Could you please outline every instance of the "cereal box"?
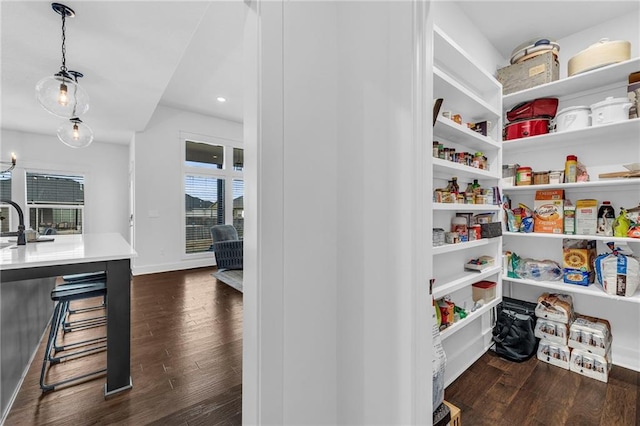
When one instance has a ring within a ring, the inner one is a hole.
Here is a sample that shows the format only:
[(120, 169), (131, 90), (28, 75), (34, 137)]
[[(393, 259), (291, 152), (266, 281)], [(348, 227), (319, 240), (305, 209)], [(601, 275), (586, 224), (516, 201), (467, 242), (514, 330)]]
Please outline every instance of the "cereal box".
[(561, 234), (563, 233), (563, 221), (564, 199), (563, 190), (537, 190), (534, 203), (534, 232)]
[(597, 255), (596, 248), (596, 240), (563, 239), (563, 270), (565, 283), (582, 285), (587, 286), (594, 281), (595, 276), (594, 267), (594, 261)]

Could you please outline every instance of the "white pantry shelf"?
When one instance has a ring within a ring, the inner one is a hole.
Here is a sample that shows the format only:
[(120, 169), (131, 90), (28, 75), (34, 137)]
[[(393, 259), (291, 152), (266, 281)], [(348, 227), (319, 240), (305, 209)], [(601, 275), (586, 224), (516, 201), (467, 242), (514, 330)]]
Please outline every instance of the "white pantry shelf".
[(441, 337), (443, 340), (452, 335), (467, 325), (473, 322), (475, 318), (480, 316), (496, 306), (501, 302), (501, 299), (497, 298), (482, 306), (482, 307), (477, 310), (473, 312), (468, 311), (467, 317), (456, 322), (451, 325), (440, 332)]
[(640, 291), (637, 291), (633, 296), (627, 297), (606, 294), (599, 284), (591, 284), (588, 286), (584, 286), (564, 283), (563, 281), (538, 281), (526, 279), (512, 278), (504, 276), (503, 281), (507, 281), (518, 284), (544, 288), (556, 292), (582, 294), (605, 299), (609, 299), (629, 303), (640, 303)]
[(495, 266), (482, 271), (466, 271), (444, 279), (444, 284), (440, 284), (436, 281), (433, 291), (433, 298), (437, 300), (445, 296), (450, 293), (454, 292), (472, 284), (483, 280), (487, 278), (500, 273), (502, 269), (502, 266)]

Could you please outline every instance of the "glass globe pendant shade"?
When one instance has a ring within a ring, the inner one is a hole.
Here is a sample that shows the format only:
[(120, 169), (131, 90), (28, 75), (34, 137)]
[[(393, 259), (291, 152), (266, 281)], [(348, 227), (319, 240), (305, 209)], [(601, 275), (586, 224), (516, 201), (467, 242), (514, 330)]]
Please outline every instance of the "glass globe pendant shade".
[(80, 116), (87, 112), (89, 105), (89, 97), (85, 90), (77, 83), (69, 73), (65, 72), (60, 72), (50, 77), (47, 77), (38, 82), (36, 86), (36, 97), (41, 106), (50, 113), (56, 116), (69, 119)]
[(79, 118), (76, 117), (64, 122), (58, 127), (57, 134), (59, 140), (68, 146), (74, 148), (81, 148), (89, 146), (93, 140), (93, 133), (90, 127), (85, 124)]

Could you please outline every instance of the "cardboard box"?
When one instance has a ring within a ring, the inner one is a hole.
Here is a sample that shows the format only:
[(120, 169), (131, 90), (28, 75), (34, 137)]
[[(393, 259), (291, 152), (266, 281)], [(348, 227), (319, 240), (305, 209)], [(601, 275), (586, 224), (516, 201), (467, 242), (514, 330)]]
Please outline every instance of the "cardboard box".
[(552, 52), (548, 52), (517, 64), (510, 65), (504, 68), (498, 69), (496, 78), (503, 86), (503, 95), (505, 95), (554, 81), (559, 80), (559, 63), (556, 55)]
[(563, 233), (564, 201), (564, 195), (563, 190), (538, 190), (536, 194), (534, 202), (534, 232), (561, 234)]
[[(534, 332), (536, 337), (555, 344), (558, 345), (567, 346), (569, 334), (569, 326), (566, 324), (542, 318), (537, 318), (536, 325)], [(566, 369), (568, 369), (568, 360)]]
[(565, 283), (582, 285), (587, 286), (595, 281), (594, 261), (597, 255), (596, 248), (596, 240), (563, 239), (563, 274)]
[(547, 319), (565, 324), (570, 324), (573, 320), (574, 316), (574, 312), (572, 300), (572, 296), (568, 294), (550, 293), (543, 293), (538, 298), (535, 313), (536, 317)]
[(450, 410), (451, 415), (451, 419), (449, 423), (450, 426), (461, 426), (461, 411), (459, 408), (452, 404), (447, 401), (444, 401), (444, 403)]
[(568, 346), (575, 349), (579, 349), (585, 352), (603, 356), (608, 353), (612, 342), (612, 337), (610, 325), (608, 321), (603, 319), (577, 314), (575, 321), (570, 325), (569, 333)]
[(587, 352), (580, 349), (572, 349), (569, 370), (606, 383), (608, 380), (608, 375), (611, 369), (611, 348), (610, 346), (605, 356)]
[(570, 369), (570, 358), (571, 352), (568, 346), (542, 339), (539, 343), (537, 353), (537, 358), (542, 361), (568, 370)]
[(575, 219), (575, 234), (580, 235), (595, 235), (597, 230), (597, 211), (598, 209), (597, 200), (593, 199), (584, 199), (580, 200), (577, 200), (576, 204)]

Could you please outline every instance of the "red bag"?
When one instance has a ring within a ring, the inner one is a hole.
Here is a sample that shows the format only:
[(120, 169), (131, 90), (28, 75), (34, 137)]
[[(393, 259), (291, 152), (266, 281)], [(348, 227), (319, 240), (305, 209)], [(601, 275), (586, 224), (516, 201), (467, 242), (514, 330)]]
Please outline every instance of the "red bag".
[(558, 98), (540, 98), (534, 100), (521, 103), (513, 107), (506, 115), (508, 121), (520, 120), (520, 119), (543, 118), (554, 118), (556, 114), (558, 105)]

